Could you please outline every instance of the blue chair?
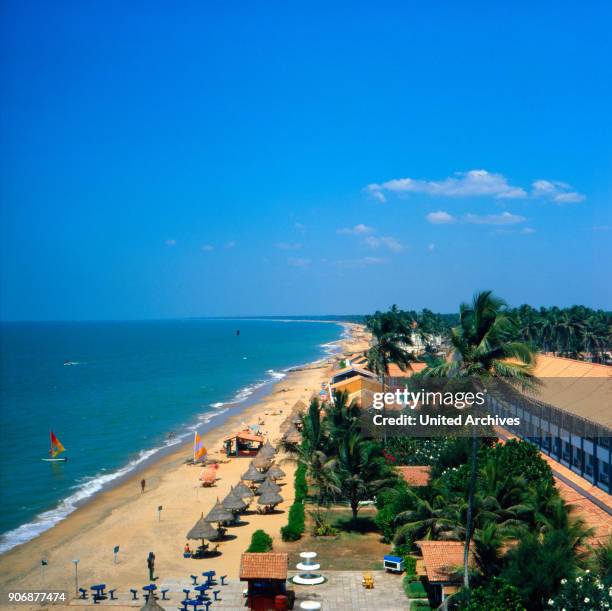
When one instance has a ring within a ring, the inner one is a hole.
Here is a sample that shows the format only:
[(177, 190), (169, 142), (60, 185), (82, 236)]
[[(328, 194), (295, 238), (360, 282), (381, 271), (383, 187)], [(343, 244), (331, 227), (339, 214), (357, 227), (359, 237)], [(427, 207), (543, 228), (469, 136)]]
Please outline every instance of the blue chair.
[(221, 577), (220, 575), (221, 585), (226, 585), (225, 580), (227, 577), (227, 575), (222, 575)]
[(190, 596), (189, 598), (190, 593), (190, 589), (183, 589), (182, 591), (184, 592), (185, 596), (185, 600), (189, 600)]
[(132, 594), (133, 598), (130, 600), (137, 600), (138, 598), (137, 593), (138, 595), (138, 591), (135, 589), (130, 589), (130, 591)]
[(197, 585), (197, 576), (195, 575), (190, 575), (191, 579), (193, 580), (193, 584), (191, 585)]
[(111, 588), (108, 592), (111, 600), (116, 600), (115, 594), (116, 590), (116, 588), (112, 589)]
[(162, 596), (162, 600), (168, 600), (166, 596), (166, 595), (169, 591), (169, 588), (165, 588), (167, 589), (162, 589), (161, 592)]
[(83, 588), (79, 588), (80, 596), (77, 598), (85, 600), (88, 599), (88, 594), (87, 590)]
[(212, 605), (212, 601), (208, 600), (203, 603), (205, 605), (206, 609), (205, 611), (208, 611), (210, 606)]
[(214, 596), (214, 601), (218, 601), (219, 600), (218, 595), (221, 591), (220, 589), (216, 589), (218, 590), (213, 590), (213, 592), (212, 592)]

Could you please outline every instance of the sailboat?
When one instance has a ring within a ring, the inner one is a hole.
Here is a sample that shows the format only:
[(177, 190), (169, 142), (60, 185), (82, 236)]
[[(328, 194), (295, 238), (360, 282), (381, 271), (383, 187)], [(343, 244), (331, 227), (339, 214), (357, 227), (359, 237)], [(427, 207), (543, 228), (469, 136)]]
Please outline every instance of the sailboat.
[(60, 458), (57, 456), (65, 451), (65, 448), (56, 436), (52, 430), (50, 433), (50, 443), (49, 458), (44, 458), (41, 460), (48, 462), (66, 462), (68, 458), (64, 457)]

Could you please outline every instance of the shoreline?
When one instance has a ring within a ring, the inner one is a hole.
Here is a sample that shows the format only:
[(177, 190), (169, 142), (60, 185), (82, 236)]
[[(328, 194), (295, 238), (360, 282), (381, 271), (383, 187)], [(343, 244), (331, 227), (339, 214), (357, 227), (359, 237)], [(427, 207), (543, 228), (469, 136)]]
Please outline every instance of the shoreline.
[[(61, 550), (75, 549), (76, 557), (83, 557), (81, 539), (88, 540), (87, 530), (112, 520), (116, 516), (123, 513), (130, 517), (141, 511), (141, 501), (157, 495), (161, 505), (173, 503), (174, 497), (163, 489), (165, 484), (175, 476), (189, 480), (190, 501), (194, 494), (199, 509), (191, 520), (210, 507), (202, 507), (197, 501), (209, 494), (208, 505), (218, 496), (223, 499), (225, 483), (208, 490), (193, 485), (199, 470), (184, 464), (191, 451), (192, 440), (186, 440), (157, 453), (90, 497), (73, 511), (50, 528), (26, 542), (19, 544), (0, 555), (0, 584), (3, 590), (21, 584), (40, 583), (40, 558), (50, 559), (49, 566), (56, 563)], [(261, 395), (256, 392), (240, 406), (239, 411), (228, 410), (227, 416), (221, 420), (212, 418), (207, 429), (202, 436), (211, 458), (219, 458), (217, 451), (223, 438), (230, 432), (240, 429), (243, 422), (255, 422), (266, 417), (266, 437), (275, 441), (279, 438), (278, 427), (297, 400), (308, 400), (320, 387), (320, 380), (324, 380), (328, 367), (326, 361), (335, 356), (328, 354), (315, 361), (285, 369), (287, 375), (274, 383), (270, 389), (267, 384)], [(236, 478), (227, 484), (235, 484), (239, 475), (248, 465), (247, 460), (231, 459), (232, 467), (222, 464), (220, 470), (222, 481)], [(362, 326), (354, 323), (337, 323), (344, 327), (343, 336), (329, 344), (337, 346), (339, 354), (354, 342), (354, 332)], [(275, 524), (274, 536), (278, 536), (278, 529), (286, 520), (286, 515), (257, 516), (256, 521), (268, 521)], [(287, 484), (284, 488), (285, 504), (290, 504), (289, 488), (293, 487), (291, 465), (286, 468), (283, 462), (283, 468), (287, 473)], [(113, 545), (120, 544), (121, 534), (102, 544), (108, 557)], [(62, 559), (58, 577), (63, 582), (71, 583), (66, 576), (66, 559)], [(145, 495), (140, 495), (139, 480), (144, 477), (148, 483)], [(174, 545), (182, 547), (184, 535), (182, 531)], [(274, 419), (268, 415), (272, 409), (279, 411), (279, 406), (283, 407)], [(223, 554), (225, 562), (235, 560), (229, 552)], [(153, 543), (147, 544), (157, 547), (157, 542), (152, 534)], [(53, 571), (48, 569), (49, 579)]]
[[(168, 439), (161, 445), (142, 449), (132, 458), (128, 458), (126, 463), (109, 473), (97, 474), (84, 483), (75, 488), (74, 492), (59, 500), (55, 506), (40, 512), (31, 519), (0, 535), (0, 558), (11, 551), (34, 540), (58, 525), (72, 515), (79, 509), (94, 501), (98, 495), (118, 487), (135, 475), (142, 473), (159, 461), (177, 452), (181, 452), (191, 446), (193, 433), (196, 429), (201, 434), (206, 434), (223, 425), (234, 416), (246, 411), (251, 407), (264, 400), (266, 396), (274, 392), (274, 387), (284, 381), (290, 373), (306, 368), (332, 357), (337, 350), (328, 351), (331, 346), (339, 348), (342, 342), (349, 336), (352, 323), (329, 321), (342, 327), (340, 338), (317, 346), (323, 350), (324, 355), (314, 361), (286, 367), (278, 371), (269, 369), (265, 372), (268, 378), (252, 381), (237, 389), (231, 399), (209, 405), (212, 411), (194, 414), (192, 422), (183, 424), (175, 439)], [(96, 480), (106, 479), (97, 490), (87, 494), (84, 488)], [(24, 539), (12, 544), (4, 540), (10, 535), (10, 539)], [(19, 532), (23, 529), (32, 531), (19, 538)], [(246, 392), (246, 396), (239, 398)]]

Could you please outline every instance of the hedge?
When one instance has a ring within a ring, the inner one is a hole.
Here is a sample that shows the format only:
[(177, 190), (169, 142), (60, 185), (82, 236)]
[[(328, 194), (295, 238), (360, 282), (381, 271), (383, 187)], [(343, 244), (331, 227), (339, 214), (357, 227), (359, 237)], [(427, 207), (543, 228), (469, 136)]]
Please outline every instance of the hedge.
[(281, 527), (281, 536), (283, 541), (295, 541), (300, 539), (305, 529), (305, 511), (303, 503), (307, 496), (308, 488), (306, 478), (306, 466), (300, 463), (296, 469), (294, 478), (295, 486), (295, 500), (289, 510), (288, 519), (288, 525)]
[(430, 605), (429, 605), (428, 601), (420, 600), (413, 600), (411, 603), (410, 610), (413, 611), (427, 611), (431, 609)]
[(268, 552), (272, 550), (272, 537), (263, 530), (259, 529), (252, 534), (251, 543), (246, 552), (253, 553), (263, 553)]
[(405, 593), (408, 598), (427, 598), (427, 594), (423, 585), (420, 581), (413, 581), (414, 577), (413, 575), (405, 575), (403, 584)]

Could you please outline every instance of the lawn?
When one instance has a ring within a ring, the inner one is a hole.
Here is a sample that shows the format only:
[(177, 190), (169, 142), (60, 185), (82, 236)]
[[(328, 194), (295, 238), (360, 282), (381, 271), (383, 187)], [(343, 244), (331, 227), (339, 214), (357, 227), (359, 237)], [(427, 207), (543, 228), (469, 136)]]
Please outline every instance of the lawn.
[(307, 506), (306, 530), (302, 538), (295, 542), (284, 542), (277, 538), (274, 543), (274, 550), (289, 553), (289, 568), (293, 568), (299, 560), (299, 553), (305, 551), (313, 551), (318, 554), (317, 561), (321, 566), (321, 572), (328, 570), (383, 570), (383, 555), (390, 553), (390, 545), (381, 542), (381, 535), (376, 529), (373, 519), (376, 513), (375, 508), (364, 508), (359, 512), (359, 516), (356, 522), (351, 521), (351, 511), (343, 507), (335, 507), (329, 510), (329, 520), (338, 530), (337, 535), (329, 537), (315, 537), (311, 535), (312, 523), (309, 512), (313, 510), (312, 506)]

